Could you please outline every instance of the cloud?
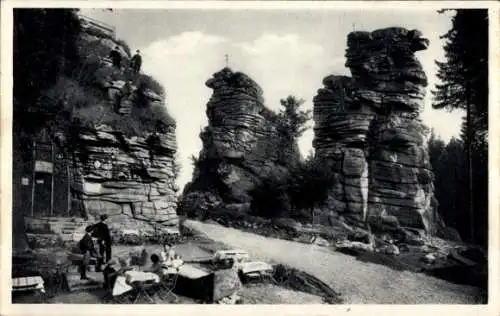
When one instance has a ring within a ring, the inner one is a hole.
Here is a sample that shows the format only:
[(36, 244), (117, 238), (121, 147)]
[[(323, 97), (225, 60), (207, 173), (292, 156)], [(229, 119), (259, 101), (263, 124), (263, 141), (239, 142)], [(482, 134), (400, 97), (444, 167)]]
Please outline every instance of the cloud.
[(309, 43), (300, 38), (297, 34), (288, 34), (284, 35), (270, 34), (262, 34), (260, 37), (251, 42), (246, 42), (237, 44), (246, 54), (251, 55), (263, 56), (264, 55), (270, 55), (278, 53), (282, 54), (287, 57), (306, 57), (308, 56), (313, 57), (324, 53), (323, 47), (313, 43)]
[(158, 40), (149, 45), (145, 51), (145, 53), (154, 53), (161, 51), (165, 54), (171, 56), (189, 56), (198, 54), (201, 48), (207, 47), (220, 44), (226, 41), (226, 39), (222, 37), (213, 35), (208, 35), (198, 31), (193, 31), (189, 32), (184, 32), (178, 35), (176, 35), (164, 40)]
[[(207, 123), (205, 110), (212, 91), (203, 84), (215, 72), (224, 67), (224, 55), (229, 54), (230, 66), (251, 76), (265, 90), (266, 105), (275, 110), (279, 109), (279, 99), (291, 94), (307, 99), (306, 108), (312, 108), (312, 95), (320, 86), (322, 77), (328, 74), (324, 64), (332, 63), (322, 46), (308, 41), (294, 34), (279, 35), (275, 34), (263, 34), (250, 41), (238, 42), (216, 35), (195, 31), (182, 33), (155, 41), (142, 49), (144, 60), (144, 71), (157, 79), (165, 88), (167, 95), (167, 109), (177, 121), (177, 139), (179, 146), (178, 158), (182, 168), (178, 183), (182, 186), (190, 181), (192, 173), (191, 155), (197, 156), (201, 147), (199, 132)], [(306, 153), (311, 146), (312, 131), (301, 140), (301, 146)]]
[[(237, 43), (236, 45), (241, 51), (245, 62), (241, 64), (241, 69), (253, 78), (263, 88), (266, 106), (278, 112), (280, 106), (279, 100), (289, 95), (293, 95), (306, 100), (302, 108), (312, 110), (313, 106), (312, 100), (316, 92), (322, 86), (321, 79), (331, 73), (345, 74), (347, 70), (344, 67), (344, 56), (336, 57), (330, 56), (322, 45), (294, 34), (279, 35), (275, 34), (262, 34), (251, 42)], [(299, 140), (299, 147), (303, 154), (307, 154), (312, 148), (313, 131), (309, 129)]]
[(143, 56), (144, 72), (150, 74), (164, 86), (167, 96), (167, 108), (169, 112), (177, 121), (177, 141), (179, 145), (178, 159), (182, 167), (178, 182), (182, 186), (191, 179), (192, 169), (190, 155), (197, 156), (201, 147), (199, 136), (200, 129), (207, 124), (205, 112), (207, 102), (212, 91), (204, 85), (205, 81), (216, 71), (223, 66), (223, 57), (224, 45), (227, 41), (225, 38), (200, 32), (184, 32), (174, 36), (156, 41), (141, 49)]
[[(291, 94), (306, 100), (304, 109), (313, 109), (312, 100), (318, 89), (322, 87), (322, 78), (330, 74), (349, 74), (349, 70), (344, 67), (345, 59), (339, 52), (333, 53), (322, 44), (291, 33), (284, 34), (264, 33), (250, 40), (240, 41), (198, 31), (180, 33), (170, 37), (151, 42), (148, 46), (141, 48), (144, 58), (144, 71), (157, 79), (165, 88), (167, 95), (167, 108), (177, 122), (178, 159), (182, 167), (178, 182), (181, 187), (191, 180), (192, 168), (190, 156), (198, 156), (202, 144), (199, 135), (201, 129), (207, 125), (206, 106), (212, 92), (204, 83), (212, 74), (225, 66), (225, 55), (229, 54), (229, 66), (236, 70), (244, 72), (254, 79), (263, 89), (266, 106), (276, 111), (280, 108), (279, 100)], [(451, 137), (459, 124), (458, 113), (449, 114), (444, 111), (432, 111), (428, 104), (422, 115), (425, 123), (433, 127), (445, 140)], [(308, 130), (299, 141), (299, 146), (303, 154), (307, 154), (312, 148), (313, 130)], [(422, 61), (428, 73), (433, 64), (434, 54), (428, 53)]]

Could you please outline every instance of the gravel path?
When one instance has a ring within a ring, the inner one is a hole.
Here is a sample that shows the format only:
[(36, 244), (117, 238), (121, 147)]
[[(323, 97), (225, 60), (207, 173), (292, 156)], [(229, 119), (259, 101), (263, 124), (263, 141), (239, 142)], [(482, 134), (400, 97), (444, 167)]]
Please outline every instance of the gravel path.
[(217, 225), (188, 220), (185, 225), (205, 234), (210, 239), (224, 243), (232, 247), (244, 249), (254, 258), (272, 263), (283, 263), (312, 274), (331, 286), (334, 290), (341, 293), (345, 303), (350, 304), (471, 304), (478, 303), (480, 298), (480, 290), (474, 287), (454, 284), (449, 282), (421, 274), (404, 271), (396, 271), (385, 266), (359, 261), (352, 257), (317, 246), (266, 237)]

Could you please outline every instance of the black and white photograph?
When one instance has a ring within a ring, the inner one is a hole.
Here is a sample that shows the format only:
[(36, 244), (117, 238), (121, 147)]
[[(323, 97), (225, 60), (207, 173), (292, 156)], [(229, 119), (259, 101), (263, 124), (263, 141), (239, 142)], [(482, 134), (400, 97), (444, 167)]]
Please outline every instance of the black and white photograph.
[(235, 5), (211, 8), (192, 6), (143, 7), (137, 2), (113, 2), (111, 8), (92, 1), (84, 8), (61, 3), (54, 7), (11, 7), (11, 59), (2, 52), (2, 64), (12, 64), (11, 87), (2, 80), (2, 94), (12, 94), (11, 102), (2, 101), (2, 125), (10, 112), (8, 135), (2, 133), (2, 147), (11, 142), (11, 156), (2, 156), (2, 165), (11, 164), (7, 189), (11, 205), (2, 200), (2, 212), (13, 215), (1, 227), (12, 235), (8, 271), (3, 271), (11, 305), (38, 304), (161, 304), (269, 305), (444, 304), (483, 305), (492, 304), (492, 251), (498, 225), (492, 221), (491, 171), (489, 148), (489, 106), (491, 102), (491, 26), (499, 23), (498, 4), (459, 8), (452, 3), (406, 8), (389, 2), (382, 6), (293, 6), (293, 2), (247, 7)]

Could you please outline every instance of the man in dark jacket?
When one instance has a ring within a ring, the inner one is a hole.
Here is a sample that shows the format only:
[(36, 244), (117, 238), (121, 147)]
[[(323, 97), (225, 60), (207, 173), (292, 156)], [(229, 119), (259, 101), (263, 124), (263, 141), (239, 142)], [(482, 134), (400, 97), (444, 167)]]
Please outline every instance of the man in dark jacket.
[(133, 71), (135, 74), (139, 73), (142, 63), (142, 58), (139, 50), (137, 50), (135, 55), (132, 57), (131, 62), (131, 67)]
[(92, 226), (87, 226), (85, 234), (79, 242), (78, 246), (80, 251), (83, 255), (82, 261), (80, 265), (80, 271), (81, 279), (84, 280), (88, 279), (86, 275), (88, 265), (89, 265), (91, 257), (98, 257), (91, 234), (92, 234), (93, 228)]
[[(99, 252), (100, 256), (98, 264), (98, 271), (101, 267), (105, 262), (107, 263), (111, 258), (111, 237), (110, 233), (109, 228), (105, 222), (107, 219), (107, 215), (100, 215), (100, 220), (97, 224), (93, 225), (93, 236), (97, 238), (99, 247)], [(104, 255), (106, 255), (105, 261), (104, 259)]]
[(110, 52), (109, 57), (112, 61), (113, 65), (119, 69), (120, 69), (121, 65), (121, 61), (122, 57), (120, 52), (119, 51), (119, 47), (117, 46)]

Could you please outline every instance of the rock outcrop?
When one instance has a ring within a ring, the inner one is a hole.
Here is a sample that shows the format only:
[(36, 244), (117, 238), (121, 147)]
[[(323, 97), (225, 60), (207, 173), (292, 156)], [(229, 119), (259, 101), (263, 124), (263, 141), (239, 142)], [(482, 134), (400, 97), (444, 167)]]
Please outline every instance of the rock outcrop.
[(119, 222), (130, 229), (130, 220), (136, 221), (141, 220), (149, 223), (154, 222), (168, 226), (173, 226), (177, 225), (176, 204), (176, 193), (178, 189), (175, 184), (176, 168), (174, 155), (177, 149), (174, 131), (163, 134), (153, 134), (148, 137), (135, 137), (129, 138), (107, 126), (100, 126), (95, 129), (82, 130), (78, 135), (78, 149), (74, 154), (74, 160), (75, 170), (73, 188), (74, 193), (83, 203), (84, 211), (87, 216), (96, 217), (100, 214), (109, 214), (112, 222)]
[(352, 223), (362, 225), (368, 222), (381, 226), (405, 226), (423, 229), (433, 234), (437, 221), (435, 200), (433, 194), (433, 174), (429, 161), (426, 138), (428, 131), (419, 118), (419, 114), (422, 109), (427, 79), (420, 63), (413, 53), (427, 48), (428, 40), (421, 37), (420, 31), (411, 31), (401, 28), (388, 28), (370, 32), (354, 32), (349, 34), (346, 66), (350, 68), (352, 77), (330, 75), (323, 79), (324, 88), (319, 89), (314, 101), (315, 138), (313, 143), (317, 157), (329, 159), (333, 162), (337, 178), (328, 199), (328, 208)]
[[(177, 150), (174, 121), (158, 123), (163, 118), (155, 117), (155, 113), (166, 113), (165, 98), (146, 88), (139, 89), (137, 85), (143, 78), (142, 74), (133, 76), (127, 68), (129, 56), (122, 44), (110, 38), (103, 37), (83, 32), (79, 42), (80, 53), (84, 59), (84, 66), (81, 71), (92, 79), (91, 86), (98, 89), (96, 104), (89, 105), (102, 112), (104, 117), (112, 117), (107, 121), (102, 118), (97, 120), (83, 110), (76, 112), (76, 116), (86, 123), (73, 126), (72, 135), (67, 135), (69, 140), (74, 144), (72, 155), (72, 180), (71, 184), (73, 208), (78, 208), (84, 217), (96, 219), (102, 214), (108, 214), (111, 229), (119, 232), (127, 229), (150, 230), (154, 228), (176, 226), (178, 222), (176, 210), (178, 188), (175, 183), (178, 172), (175, 157)], [(110, 50), (118, 46), (124, 59), (120, 70), (114, 67), (107, 58)], [(150, 113), (146, 124), (138, 115), (143, 114), (147, 109)], [(126, 124), (133, 121), (137, 123), (134, 130)], [(146, 126), (150, 122), (159, 126)], [(133, 113), (134, 107), (139, 109), (137, 113)], [(148, 130), (136, 131), (142, 127)]]
[(182, 208), (185, 213), (196, 211), (206, 211), (222, 205), (234, 204), (235, 208), (244, 211), (248, 210), (251, 190), (264, 178), (272, 174), (286, 174), (288, 164), (298, 160), (299, 154), (297, 144), (293, 142), (286, 143), (277, 128), (276, 114), (264, 106), (263, 93), (259, 85), (242, 72), (234, 72), (227, 67), (214, 74), (205, 84), (214, 91), (208, 103), (206, 113), (210, 124), (200, 134), (203, 143), (203, 147), (196, 161), (192, 182), (186, 185), (183, 196)]

